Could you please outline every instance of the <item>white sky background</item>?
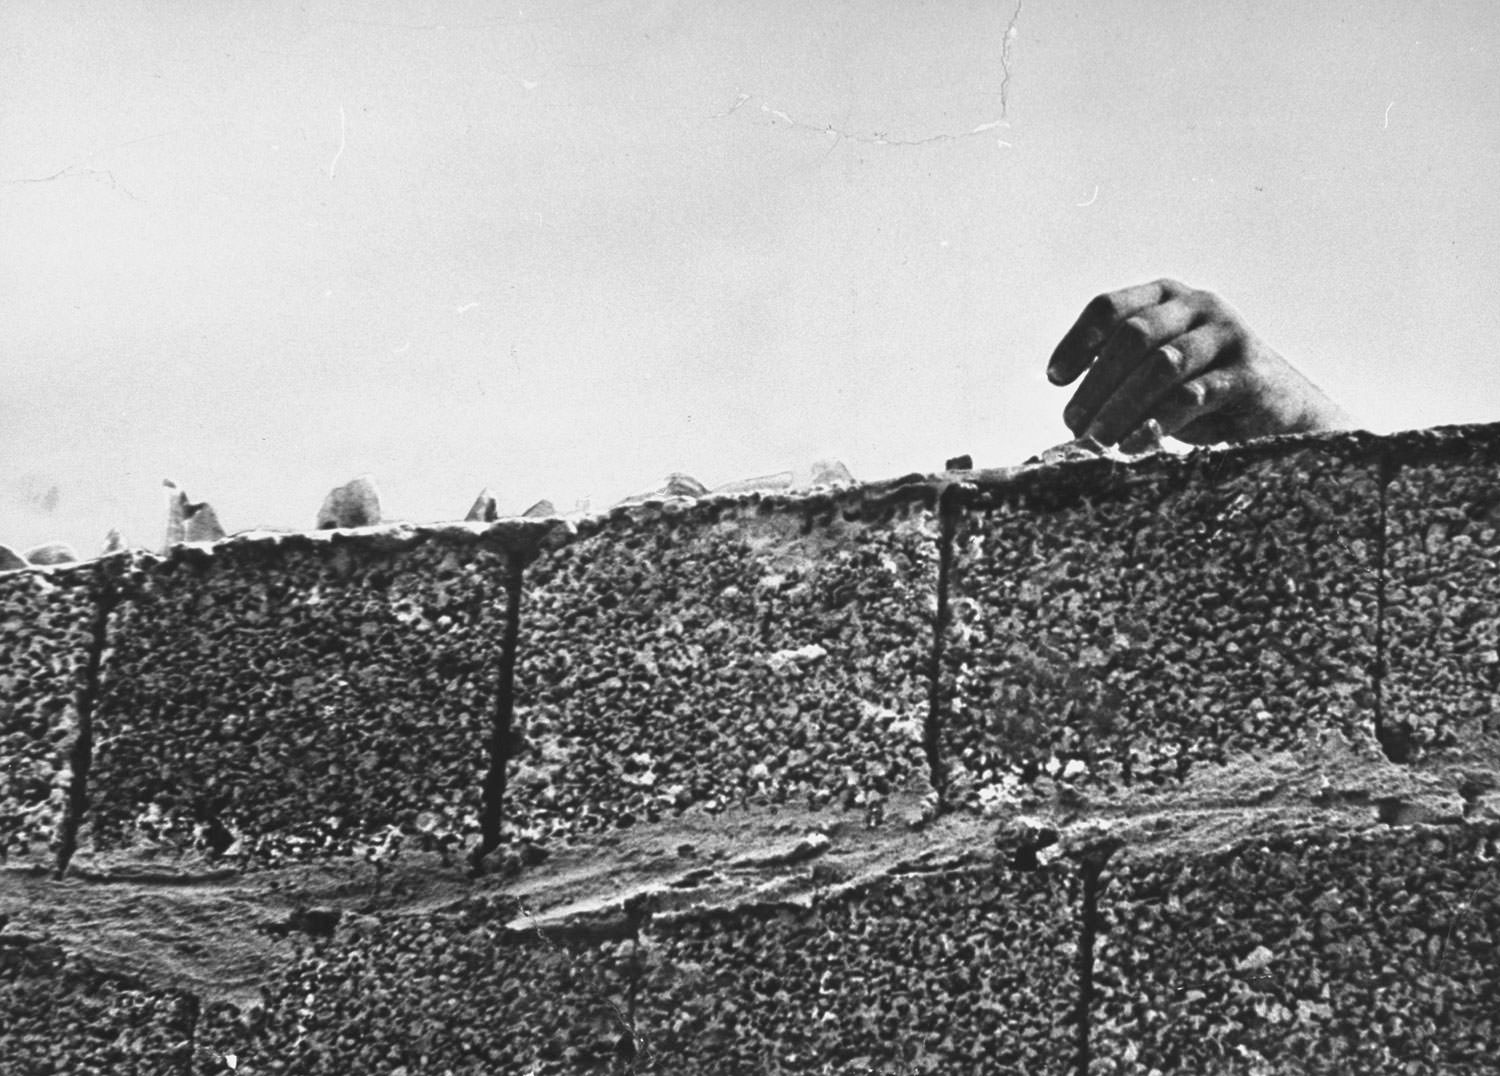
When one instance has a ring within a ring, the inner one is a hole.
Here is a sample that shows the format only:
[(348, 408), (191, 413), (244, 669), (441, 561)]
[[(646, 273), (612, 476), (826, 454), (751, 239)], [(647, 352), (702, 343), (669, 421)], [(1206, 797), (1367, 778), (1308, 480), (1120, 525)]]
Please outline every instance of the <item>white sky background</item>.
[(1052, 347), (1093, 293), (1166, 275), (1222, 292), (1270, 342), (1374, 430), (1497, 419), (1500, 227), (1500, 3), (1164, 2), (930, 2), (444, 2), (0, 0), (0, 542), (19, 547), (59, 538), (92, 555), (111, 526), (154, 548), (164, 529), (162, 477), (213, 503), (227, 528), (308, 527), (329, 487), (372, 471), (390, 518), (459, 519), (485, 484), (515, 513), (540, 497), (603, 507), (680, 469), (711, 485), (834, 456), (864, 479), (934, 468), (966, 451), (982, 466), (1012, 463), (1064, 438), (1061, 391), (1042, 374)]

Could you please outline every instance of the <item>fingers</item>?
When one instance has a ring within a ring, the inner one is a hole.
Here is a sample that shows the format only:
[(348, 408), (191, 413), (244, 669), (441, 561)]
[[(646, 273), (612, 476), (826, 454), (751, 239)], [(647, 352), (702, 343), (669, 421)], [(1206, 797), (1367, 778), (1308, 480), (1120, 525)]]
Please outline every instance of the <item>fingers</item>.
[[(1184, 300), (1174, 299), (1141, 310), (1129, 316), (1118, 325), (1100, 350), (1099, 357), (1079, 386), (1064, 412), (1064, 421), (1076, 436), (1096, 423), (1103, 408), (1117, 397), (1123, 387), (1135, 376), (1142, 363), (1159, 366), (1165, 360), (1155, 357), (1155, 349), (1188, 333), (1198, 317), (1195, 309)], [(1162, 390), (1189, 373), (1184, 372), (1161, 386)]]
[(1197, 377), (1175, 386), (1158, 401), (1152, 415), (1167, 435), (1176, 435), (1195, 443), (1222, 439), (1213, 434), (1203, 420), (1231, 404), (1241, 381), (1235, 371), (1225, 368), (1210, 370)]
[[(1114, 444), (1151, 417), (1161, 421), (1157, 407), (1177, 389), (1207, 371), (1225, 347), (1228, 333), (1224, 325), (1211, 322), (1158, 343), (1132, 364), (1111, 359), (1110, 365), (1125, 368), (1125, 376), (1119, 377), (1087, 427), (1088, 434), (1104, 444)], [(1173, 402), (1180, 407), (1193, 407), (1195, 389), (1190, 389), (1185, 396)], [(1088, 377), (1107, 364), (1102, 358)]]
[(1047, 375), (1053, 384), (1064, 385), (1072, 382), (1089, 366), (1100, 349), (1125, 319), (1183, 290), (1181, 286), (1170, 280), (1159, 280), (1154, 282), (1099, 295), (1091, 301), (1057, 346), (1048, 364)]

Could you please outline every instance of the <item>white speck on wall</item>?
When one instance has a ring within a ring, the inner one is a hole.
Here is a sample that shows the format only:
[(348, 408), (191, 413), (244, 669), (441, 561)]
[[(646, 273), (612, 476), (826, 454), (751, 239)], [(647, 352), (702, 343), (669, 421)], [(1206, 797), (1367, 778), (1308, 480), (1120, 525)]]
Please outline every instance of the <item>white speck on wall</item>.
[(346, 147), (347, 139), (346, 117), (344, 107), (339, 105), (339, 143), (338, 148), (328, 168), (329, 179), (335, 178), (337, 165)]

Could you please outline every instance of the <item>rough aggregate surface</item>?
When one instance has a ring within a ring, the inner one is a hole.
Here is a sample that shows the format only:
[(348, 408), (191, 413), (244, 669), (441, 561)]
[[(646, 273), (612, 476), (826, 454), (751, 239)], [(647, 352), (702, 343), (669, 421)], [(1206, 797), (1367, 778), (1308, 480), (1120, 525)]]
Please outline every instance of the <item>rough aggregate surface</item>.
[(391, 855), (402, 846), (454, 849), (474, 834), (493, 712), (504, 615), (507, 554), (479, 540), (478, 529), (358, 540), (294, 537), (222, 543), (209, 552), (180, 546), (166, 559), (138, 555), (119, 580), (128, 599), (110, 625), (112, 651), (101, 696), (88, 831), (95, 851), (131, 845), (228, 856), (237, 862), (260, 864), (339, 854)]
[(686, 913), (672, 921), (653, 922), (644, 929), (645, 969), (638, 1006), (658, 1072), (791, 1073), (897, 1072), (942, 1073), (1013, 1071), (1042, 1074), (1074, 1072), (1077, 873), (1068, 864), (1021, 872), (999, 857), (994, 862), (877, 879), (840, 892), (816, 895), (809, 906), (742, 907), (715, 913)]
[[(1500, 426), (1402, 435), (1308, 438), (1133, 463), (1096, 459), (810, 495), (754, 494), (647, 502), (501, 539), (507, 524), (251, 538), (0, 576), (0, 841), (0, 1072), (325, 1073), (1134, 1073), (1470, 1073), (1488, 1070), (1500, 1032), (1500, 752), (1496, 752)], [(502, 790), (502, 853), (482, 872), (454, 853), (479, 837)], [(46, 868), (67, 818), (82, 822), (83, 849), (60, 878)], [(88, 786), (69, 783), (86, 755)]]
[(938, 560), (931, 490), (918, 488), (872, 509), (886, 518), (855, 515), (835, 496), (779, 503), (754, 497), (684, 510), (668, 505), (621, 511), (543, 552), (526, 572), (516, 684), (518, 748), (508, 791), (507, 824), (514, 838), (537, 843), (658, 820), (691, 807), (717, 812), (733, 806), (788, 803), (855, 810), (877, 825), (893, 792), (929, 787), (923, 739), (929, 705), (927, 666), (934, 632)]
[(58, 835), (67, 806), (67, 793), (72, 774), (70, 755), (78, 729), (78, 695), (84, 689), (98, 594), (96, 570), (91, 565), (45, 571), (31, 570), (0, 573), (0, 761), (0, 861), (9, 858), (44, 860)]
[(11, 1076), (169, 1076), (192, 1071), (192, 1030), (197, 1017), (197, 1004), (193, 996), (107, 975), (48, 940), (18, 933), (0, 933), (0, 1070)]
[(1500, 1033), (1500, 825), (1421, 826), (1243, 842), (1213, 854), (1153, 856), (1115, 866), (1105, 883), (1094, 963), (1093, 1074), (1206, 1073), (1463, 1073), (1487, 1071)]
[(1387, 569), (1385, 615), (1384, 739), (1389, 750), (1402, 760), (1419, 761), (1433, 752), (1448, 753), (1461, 744), (1500, 738), (1500, 431), (1489, 427), (1458, 436), (1443, 430), (1407, 436), (1410, 449), (1400, 455), (1387, 490)]
[(263, 1003), (242, 1012), (225, 1005), (207, 1010), (197, 1036), (207, 1052), (220, 1058), (233, 1055), (237, 1072), (339, 1074), (357, 1072), (393, 1076), (441, 1073), (463, 1074), (610, 1071), (624, 1027), (632, 939), (610, 928), (552, 936), (539, 930), (507, 927), (517, 908), (504, 899), (470, 901), (441, 913), (359, 917), (326, 937), (293, 935), (283, 970), (264, 986)]
[(1098, 460), (960, 487), (949, 596), (953, 626), (943, 659), (951, 700), (943, 730), (955, 801), (982, 807), (1005, 802), (1042, 777), (1082, 786), (1176, 781), (1196, 766), (1290, 746), (1319, 726), (1353, 732), (1373, 728), (1375, 646), (1378, 615), (1379, 464), (1355, 443), (1330, 442), (1273, 455), (1245, 451), (1154, 458), (1133, 466)]

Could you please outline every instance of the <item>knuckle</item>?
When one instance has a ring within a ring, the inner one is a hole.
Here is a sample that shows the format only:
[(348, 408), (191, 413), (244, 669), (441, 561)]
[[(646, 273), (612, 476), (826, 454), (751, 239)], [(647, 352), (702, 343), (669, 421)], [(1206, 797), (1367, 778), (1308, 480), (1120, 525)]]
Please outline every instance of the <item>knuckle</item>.
[(1237, 323), (1237, 315), (1231, 306), (1216, 292), (1204, 291), (1199, 294), (1199, 308), (1209, 321), (1213, 323)]
[(1180, 379), (1185, 369), (1186, 361), (1184, 355), (1178, 348), (1168, 345), (1154, 351), (1150, 359), (1150, 373), (1152, 377), (1163, 380), (1175, 381)]
[(1138, 316), (1132, 316), (1123, 321), (1117, 331), (1117, 354), (1138, 353), (1150, 346), (1151, 338), (1151, 330), (1145, 319)]
[(1115, 293), (1101, 293), (1093, 298), (1085, 308), (1085, 315), (1096, 322), (1103, 323), (1111, 323), (1119, 317), (1121, 310), (1119, 300)]
[(1175, 278), (1161, 277), (1154, 283), (1167, 297), (1181, 297), (1192, 293), (1193, 289)]

